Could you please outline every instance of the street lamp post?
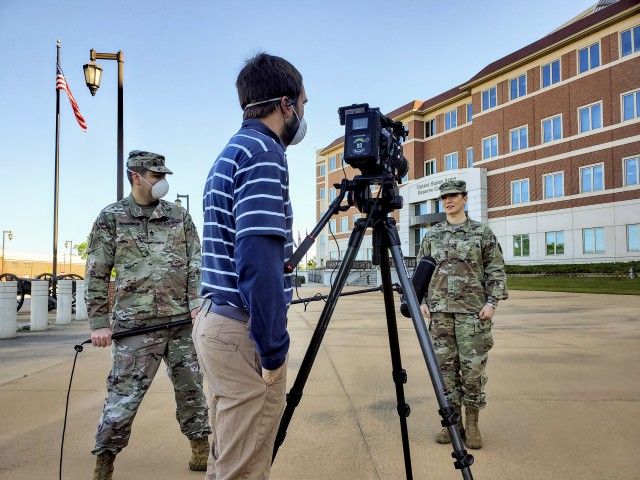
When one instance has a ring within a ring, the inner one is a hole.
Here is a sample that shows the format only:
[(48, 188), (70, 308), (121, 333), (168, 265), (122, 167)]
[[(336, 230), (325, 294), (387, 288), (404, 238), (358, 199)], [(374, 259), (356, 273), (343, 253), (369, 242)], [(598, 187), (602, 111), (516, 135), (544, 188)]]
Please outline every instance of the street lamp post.
[(9, 241), (12, 241), (13, 235), (11, 231), (10, 230), (8, 231), (3, 231), (2, 250), (2, 269), (0, 273), (4, 273), (5, 255), (5, 236), (9, 236)]
[(117, 200), (123, 199), (123, 176), (124, 172), (123, 153), (123, 70), (124, 56), (121, 50), (117, 54), (107, 53), (98, 53), (93, 49), (90, 50), (90, 63), (83, 66), (87, 86), (94, 97), (100, 85), (102, 74), (102, 69), (95, 61), (96, 59), (115, 60), (118, 62), (118, 115), (117, 148)]
[(176, 205), (181, 206), (181, 202), (180, 198), (186, 198), (186, 209), (188, 213), (189, 211), (189, 195), (183, 195), (177, 194), (177, 197), (175, 203)]
[(65, 248), (69, 248), (70, 255), (69, 260), (69, 269), (68, 273), (73, 273), (71, 272), (72, 262), (72, 256), (73, 242), (69, 240), (65, 241)]

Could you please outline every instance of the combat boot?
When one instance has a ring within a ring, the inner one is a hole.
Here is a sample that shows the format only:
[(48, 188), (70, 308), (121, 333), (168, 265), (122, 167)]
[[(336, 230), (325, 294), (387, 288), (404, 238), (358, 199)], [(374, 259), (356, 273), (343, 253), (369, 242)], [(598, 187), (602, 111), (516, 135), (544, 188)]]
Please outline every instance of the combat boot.
[[(447, 444), (451, 443), (451, 440), (447, 426), (443, 428), (440, 432), (436, 434), (436, 439), (437, 443), (443, 444)], [(460, 420), (457, 425), (460, 435), (463, 440), (465, 435), (465, 431), (462, 425), (462, 413), (461, 406), (457, 405), (454, 405), (454, 411), (460, 415)]]
[(207, 471), (207, 462), (209, 454), (210, 449), (210, 445), (207, 437), (205, 437), (200, 439), (190, 440), (190, 444), (192, 451), (191, 458), (189, 462), (189, 469), (193, 471)]
[(479, 410), (474, 407), (467, 406), (465, 409), (466, 419), (466, 446), (473, 449), (479, 449), (483, 446), (481, 434), (478, 424), (479, 414)]
[(114, 468), (113, 464), (116, 456), (117, 455), (107, 451), (96, 456), (96, 464), (94, 472), (93, 480), (111, 480), (113, 474)]

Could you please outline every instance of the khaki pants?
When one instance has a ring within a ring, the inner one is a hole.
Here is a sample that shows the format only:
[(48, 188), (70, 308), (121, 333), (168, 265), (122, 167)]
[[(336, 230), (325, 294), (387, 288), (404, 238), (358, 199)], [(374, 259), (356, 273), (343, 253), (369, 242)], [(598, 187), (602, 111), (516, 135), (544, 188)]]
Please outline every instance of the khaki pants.
[(261, 374), (261, 362), (254, 343), (249, 337), (249, 323), (245, 323), (223, 316), (202, 310), (198, 316), (192, 334), (201, 367), (209, 388), (209, 411), (213, 434), (206, 476), (206, 480), (268, 479), (275, 439), (284, 407), (286, 386), (286, 366), (272, 383), (266, 385)]

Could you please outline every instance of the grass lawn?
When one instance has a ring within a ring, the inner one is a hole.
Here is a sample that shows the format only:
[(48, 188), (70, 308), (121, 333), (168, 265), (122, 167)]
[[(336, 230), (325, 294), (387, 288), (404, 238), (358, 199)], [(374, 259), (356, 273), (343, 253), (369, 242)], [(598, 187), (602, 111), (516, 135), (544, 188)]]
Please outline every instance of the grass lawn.
[(640, 295), (640, 278), (633, 279), (617, 277), (517, 277), (508, 276), (507, 284), (508, 290), (526, 290), (549, 291), (603, 294)]

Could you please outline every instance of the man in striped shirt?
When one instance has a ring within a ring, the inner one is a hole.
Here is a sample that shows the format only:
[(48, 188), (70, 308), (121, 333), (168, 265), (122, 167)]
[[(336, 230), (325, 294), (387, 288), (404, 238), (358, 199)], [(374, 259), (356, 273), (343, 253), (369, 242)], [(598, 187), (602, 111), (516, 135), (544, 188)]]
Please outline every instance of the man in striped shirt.
[(292, 221), (286, 148), (299, 142), (305, 134), (304, 106), (307, 100), (300, 73), (295, 67), (282, 58), (262, 53), (249, 60), (239, 74), (236, 84), (244, 118), (241, 128), (231, 139), (213, 164), (205, 184), (203, 205), (204, 209), (202, 295), (206, 300), (194, 323), (193, 336), (200, 363), (209, 387), (210, 412), (214, 434), (206, 479), (268, 479), (275, 438), (285, 402), (286, 371), (289, 337), (286, 327), (287, 313), (292, 297), (292, 275), (284, 273), (284, 263), (293, 253)]

